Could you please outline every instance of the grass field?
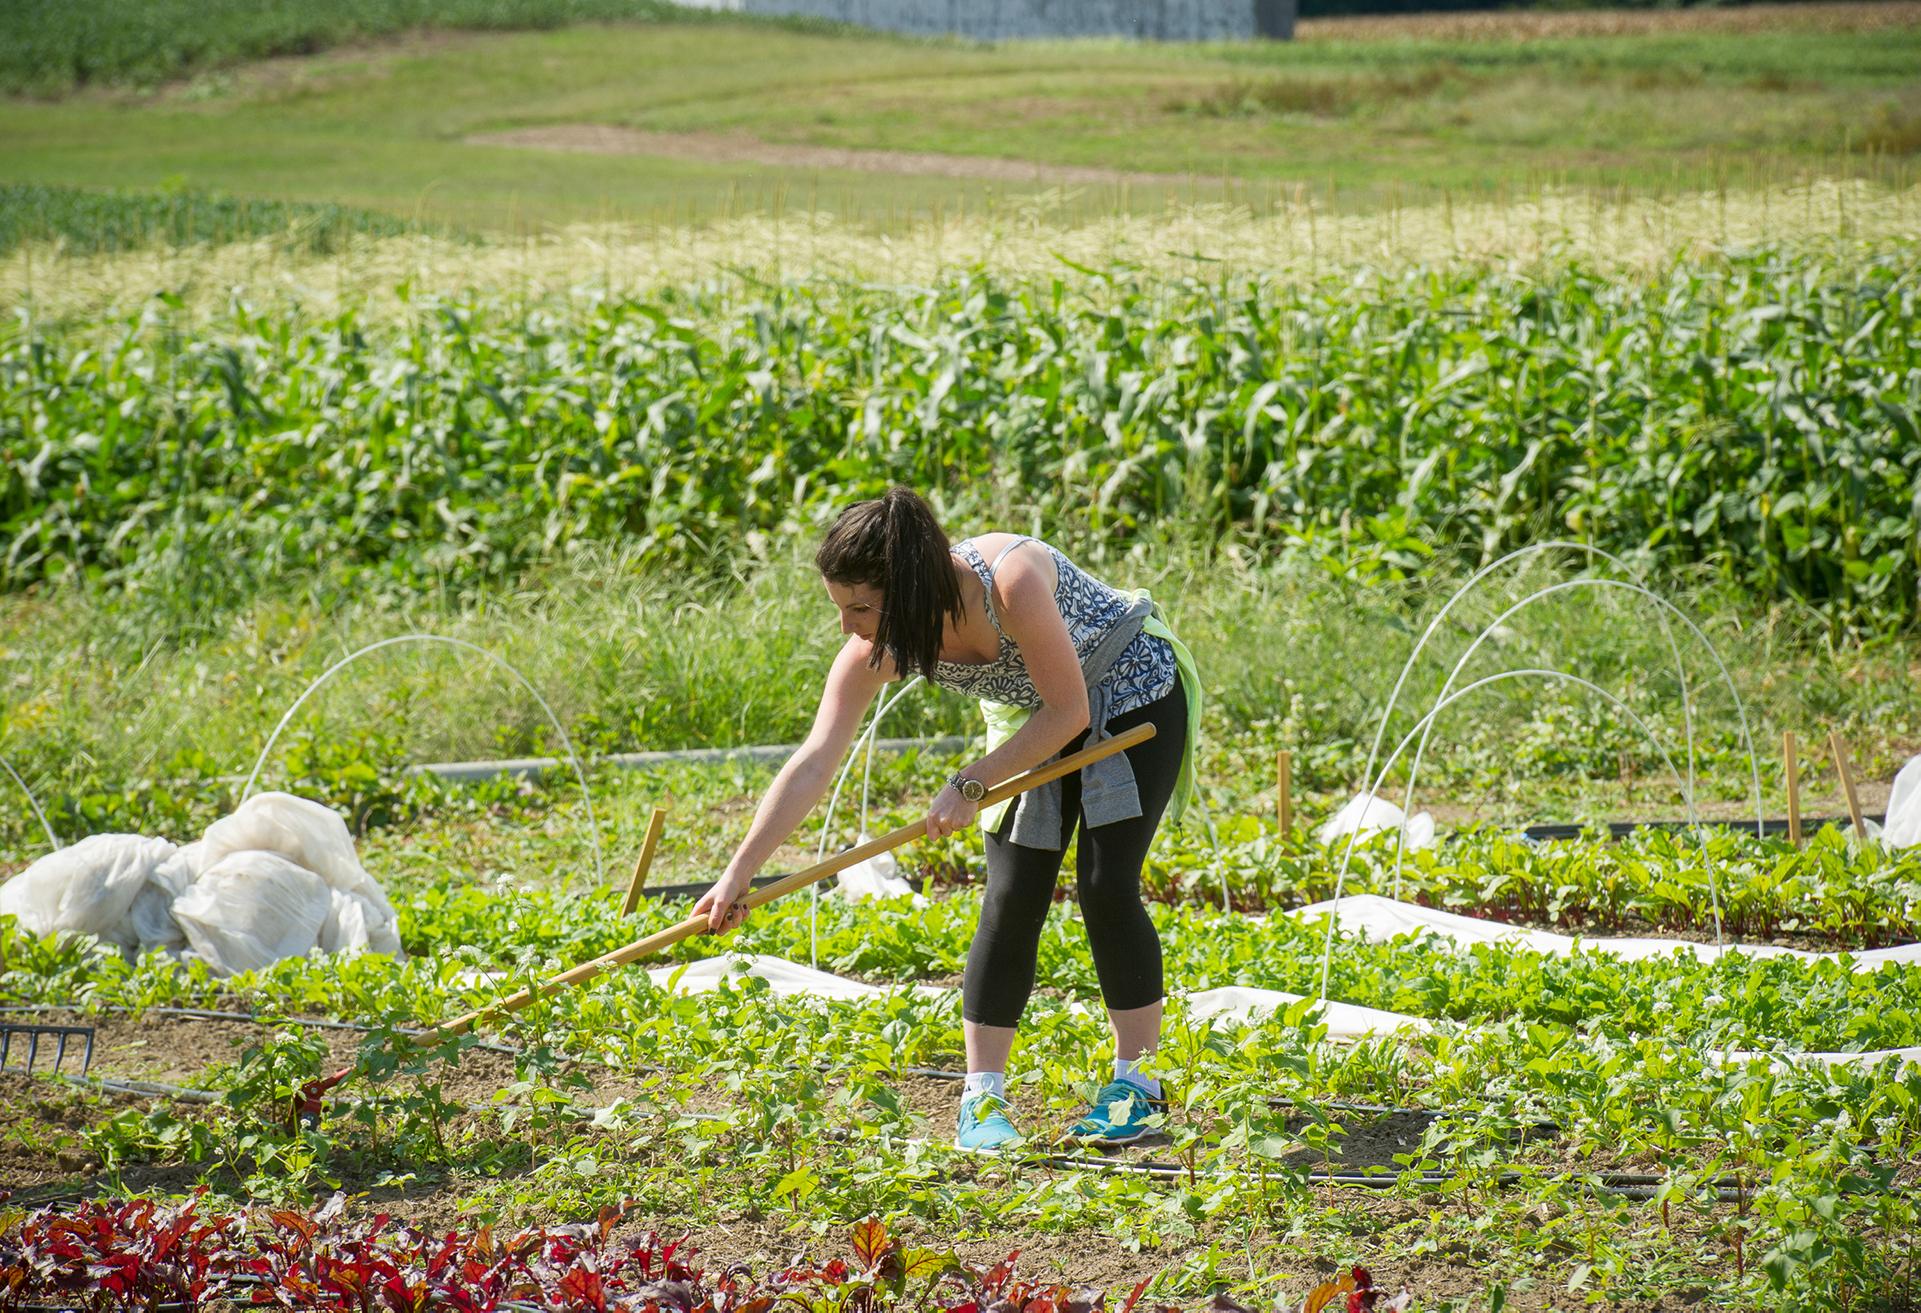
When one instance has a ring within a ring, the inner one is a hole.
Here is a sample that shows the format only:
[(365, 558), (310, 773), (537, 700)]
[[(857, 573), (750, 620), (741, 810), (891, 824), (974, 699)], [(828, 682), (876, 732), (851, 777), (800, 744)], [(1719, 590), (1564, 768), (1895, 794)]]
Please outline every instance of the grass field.
[[(557, 223), (822, 209), (884, 226), (1069, 186), (1068, 213), (1158, 212), (1171, 203), (1231, 199), (1263, 208), (1305, 190), (1337, 208), (1524, 193), (1552, 184), (1682, 190), (1723, 182), (1898, 170), (1921, 145), (1921, 8), (1853, 6), (1797, 29), (1717, 31), (1712, 23), (1609, 35), (1421, 35), (1365, 24), (1299, 43), (1249, 47), (1156, 47), (1111, 43), (975, 45), (735, 23), (641, 23), (525, 33), (414, 34), (312, 56), (211, 71), (149, 90), (112, 88), (0, 102), (0, 179), (100, 188), (187, 185), (273, 199), (323, 201), (494, 229)], [(841, 151), (897, 153), (872, 170), (851, 167)], [(643, 134), (592, 138), (600, 153), (575, 150), (591, 127)], [(1013, 161), (1036, 175), (987, 177)]]

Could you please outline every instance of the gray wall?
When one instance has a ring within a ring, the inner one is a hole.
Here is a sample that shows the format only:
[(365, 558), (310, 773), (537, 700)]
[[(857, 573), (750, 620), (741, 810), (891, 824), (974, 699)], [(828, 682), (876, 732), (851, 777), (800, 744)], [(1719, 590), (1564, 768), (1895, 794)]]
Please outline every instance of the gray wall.
[(1298, 0), (704, 0), (694, 0), (703, 7), (734, 9), (755, 14), (812, 16), (889, 31), (921, 35), (950, 34), (985, 40), (1057, 37), (1123, 36), (1141, 39), (1183, 41), (1244, 40), (1260, 36), (1284, 39), (1291, 37)]

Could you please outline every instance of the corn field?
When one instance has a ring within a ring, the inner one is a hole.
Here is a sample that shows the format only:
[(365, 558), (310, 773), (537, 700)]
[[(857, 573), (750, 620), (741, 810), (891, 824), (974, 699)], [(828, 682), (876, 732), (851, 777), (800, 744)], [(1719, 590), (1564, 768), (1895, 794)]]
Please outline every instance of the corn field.
[(1108, 545), (1173, 534), (1313, 552), (1347, 572), (1404, 568), (1439, 550), (1481, 559), (1545, 534), (1574, 538), (1865, 629), (1896, 627), (1915, 617), (1921, 405), (1921, 278), (1910, 249), (1863, 255), (1758, 254), (1626, 280), (1567, 266), (1550, 276), (1414, 268), (1276, 286), (1257, 278), (1131, 281), (1119, 274), (1041, 284), (959, 274), (922, 290), (809, 285), (545, 303), (466, 296), (420, 300), (403, 317), (265, 312), (239, 305), (188, 332), (164, 298), (104, 331), (13, 322), (0, 340), (1, 587), (83, 572), (134, 586), (186, 568), (226, 582), (338, 566), (408, 581), (497, 582), (581, 541), (619, 539), (663, 560), (735, 555), (758, 535), (790, 533), (897, 479), (935, 489), (952, 512), (1021, 512)]

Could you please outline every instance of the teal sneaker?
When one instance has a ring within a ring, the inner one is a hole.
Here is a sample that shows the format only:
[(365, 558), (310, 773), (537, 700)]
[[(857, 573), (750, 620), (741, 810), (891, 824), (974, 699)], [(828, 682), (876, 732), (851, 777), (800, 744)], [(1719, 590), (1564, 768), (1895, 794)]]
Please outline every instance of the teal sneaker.
[(958, 1149), (975, 1152), (996, 1152), (1019, 1145), (1022, 1138), (1007, 1115), (1007, 1102), (995, 1095), (983, 1092), (964, 1099), (960, 1105), (955, 1145)]
[(1149, 1095), (1145, 1090), (1129, 1081), (1114, 1080), (1102, 1088), (1088, 1111), (1068, 1132), (1068, 1137), (1097, 1145), (1123, 1145), (1136, 1141), (1158, 1128), (1148, 1125), (1149, 1118), (1166, 1113), (1165, 1102)]

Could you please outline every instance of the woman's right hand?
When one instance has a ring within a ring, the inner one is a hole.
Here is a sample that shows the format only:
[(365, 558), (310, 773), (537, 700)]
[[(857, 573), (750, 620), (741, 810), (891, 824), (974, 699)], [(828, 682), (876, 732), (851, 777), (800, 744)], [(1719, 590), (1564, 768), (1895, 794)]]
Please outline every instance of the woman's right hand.
[(706, 914), (710, 933), (718, 933), (737, 928), (744, 923), (748, 910), (742, 901), (751, 884), (751, 874), (730, 873), (720, 878), (709, 891), (699, 899), (694, 908), (695, 915)]

